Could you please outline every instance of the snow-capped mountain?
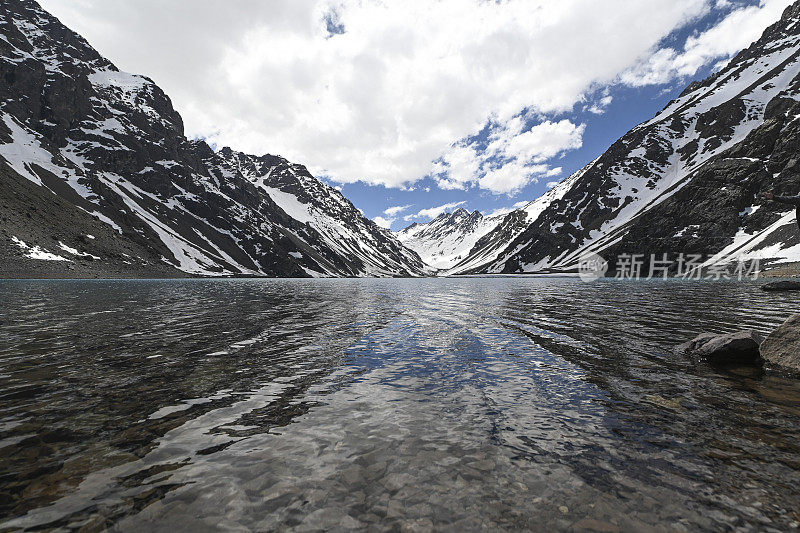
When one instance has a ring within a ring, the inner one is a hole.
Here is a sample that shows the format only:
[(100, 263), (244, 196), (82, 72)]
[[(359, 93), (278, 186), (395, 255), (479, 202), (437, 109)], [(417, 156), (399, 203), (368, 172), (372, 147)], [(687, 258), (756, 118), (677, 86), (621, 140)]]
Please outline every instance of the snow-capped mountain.
[(549, 192), (534, 213), (525, 215), (529, 222), (521, 232), (512, 222), (523, 215), (514, 212), (478, 242), (466, 259), (451, 270), (456, 273), (492, 273), (533, 272), (574, 269), (582, 255), (595, 251), (610, 259), (622, 253), (645, 253), (645, 269), (650, 255), (689, 253), (710, 256), (709, 263), (727, 262), (741, 257), (783, 262), (800, 261), (800, 243), (793, 207), (761, 201), (757, 194), (773, 187), (777, 193), (799, 193), (798, 154), (800, 150), (800, 39), (800, 1), (786, 10), (781, 19), (764, 32), (763, 36), (708, 79), (694, 83), (652, 119), (632, 129), (595, 160)]
[(465, 259), (477, 241), (494, 228), (503, 219), (505, 215), (484, 216), (478, 211), (469, 212), (461, 207), (452, 212), (443, 213), (427, 223), (415, 223), (396, 233), (397, 238), (409, 248), (417, 252), (424, 262), (440, 270), (447, 270)]
[[(343, 259), (361, 275), (400, 275), (406, 273), (426, 273), (431, 272), (415, 253), (404, 246), (389, 232), (368, 219), (347, 199), (337, 190), (313, 177), (303, 165), (294, 164), (278, 156), (267, 155), (259, 157), (237, 152), (225, 147), (206, 161), (212, 174), (222, 179), (238, 173), (262, 190), (289, 216), (315, 230), (322, 244), (335, 251), (338, 257), (330, 258), (335, 262)], [(333, 264), (328, 267), (329, 272), (338, 273), (337, 266)]]
[(569, 189), (571, 183), (573, 183), (582, 175), (579, 171), (540, 197), (511, 212), (491, 217), (493, 224), (478, 240), (472, 243), (468, 253), (459, 261), (451, 266), (444, 274), (450, 275), (455, 274), (468, 273), (477, 269), (487, 262), (495, 260), (505, 248), (534, 222), (540, 215), (553, 201), (561, 199)]
[(471, 213), (463, 208), (443, 213), (427, 223), (414, 223), (396, 233), (397, 238), (409, 248), (418, 253), (425, 263), (437, 269), (439, 275), (457, 274), (480, 265), (484, 262), (493, 259), (515, 238), (527, 228), (552, 201), (560, 198), (567, 189), (564, 185), (575, 180), (577, 176), (572, 176), (556, 188), (552, 189), (539, 198), (513, 211), (486, 216), (476, 210)]
[(3, 203), (0, 250), (4, 271), (58, 274), (73, 268), (75, 275), (121, 273), (132, 275), (182, 275), (359, 276), (421, 275), (429, 270), (416, 254), (365, 217), (337, 191), (314, 178), (304, 167), (270, 155), (256, 157), (225, 150), (215, 153), (205, 142), (186, 139), (182, 121), (166, 95), (148, 78), (119, 71), (81, 38), (30, 0), (4, 0), (0, 5), (0, 153), (0, 188), (16, 200)]

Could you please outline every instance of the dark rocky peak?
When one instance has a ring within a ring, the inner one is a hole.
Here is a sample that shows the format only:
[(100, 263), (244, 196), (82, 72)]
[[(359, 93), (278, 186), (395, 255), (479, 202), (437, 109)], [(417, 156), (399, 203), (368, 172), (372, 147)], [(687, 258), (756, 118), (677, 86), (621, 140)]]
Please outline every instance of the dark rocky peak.
[(468, 214), (468, 218), (470, 222), (475, 222), (480, 220), (484, 218), (484, 216), (479, 210), (475, 210)]
[(477, 209), (471, 212), (464, 208), (459, 208), (452, 213), (448, 221), (448, 224), (462, 230), (468, 230), (472, 228), (483, 219), (483, 215)]
[(398, 233), (407, 232), (420, 226), (420, 223), (414, 222), (398, 231)]
[(77, 70), (86, 69), (102, 69), (117, 70), (113, 64), (95, 51), (84, 38), (63, 25), (54, 17), (42, 9), (34, 0), (4, 0), (0, 5), (0, 27), (3, 31), (3, 40), (15, 49), (31, 53), (31, 63), (35, 62), (35, 58), (46, 58), (44, 68), (51, 70), (60, 70), (69, 76)]
[(452, 220), (453, 213), (445, 211), (438, 215), (434, 218), (425, 224), (432, 226), (435, 225), (441, 225), (446, 223)]
[(201, 139), (195, 139), (187, 141), (187, 148), (192, 152), (194, 156), (200, 159), (208, 159), (214, 157), (215, 153), (211, 147), (209, 146), (207, 142)]
[(4, 58), (0, 78), (4, 82), (0, 88), (0, 101), (4, 109), (29, 126), (50, 137), (61, 147), (73, 129), (88, 128), (86, 123), (74, 120), (77, 115), (96, 122), (111, 120), (120, 122), (121, 126), (113, 129), (146, 129), (152, 124), (183, 136), (183, 123), (168, 97), (149, 78), (120, 72), (115, 65), (101, 56), (80, 36), (68, 29), (31, 0), (8, 0), (0, 3), (0, 25), (4, 39), (0, 39), (0, 57)]
[(458, 223), (462, 220), (469, 217), (469, 213), (465, 208), (459, 207), (449, 212), (445, 211), (436, 217), (431, 221), (431, 224), (453, 224)]

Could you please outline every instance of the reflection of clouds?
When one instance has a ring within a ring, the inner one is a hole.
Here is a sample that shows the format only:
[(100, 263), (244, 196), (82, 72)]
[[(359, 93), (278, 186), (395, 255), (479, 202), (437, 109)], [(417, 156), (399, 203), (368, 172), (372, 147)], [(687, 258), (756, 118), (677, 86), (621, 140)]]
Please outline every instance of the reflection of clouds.
[[(789, 310), (789, 302), (778, 302), (743, 284), (583, 283), (577, 280), (501, 278), (481, 279), (283, 281), (269, 288), (257, 281), (232, 286), (227, 295), (247, 300), (260, 321), (220, 325), (236, 332), (202, 353), (226, 349), (229, 360), (206, 377), (219, 386), (200, 395), (175, 394), (167, 404), (145, 405), (147, 414), (181, 422), (155, 440), (141, 459), (90, 474), (74, 493), (9, 525), (32, 525), (81, 515), (76, 511), (96, 504), (102, 513), (130, 510), (129, 502), (155, 490), (165, 493), (139, 513), (118, 523), (121, 529), (184, 528), (210, 523), (232, 529), (271, 530), (293, 526), (332, 528), (454, 524), (464, 528), (558, 528), (584, 518), (605, 521), (625, 516), (619, 527), (632, 530), (679, 521), (689, 529), (713, 528), (738, 519), (751, 500), (741, 488), (749, 483), (781, 505), (792, 500), (794, 493), (773, 494), (775, 475), (792, 480), (798, 474), (772, 458), (775, 451), (767, 442), (785, 442), (781, 452), (790, 461), (800, 456), (790, 439), (796, 436), (796, 419), (772, 404), (755, 401), (749, 388), (664, 355), (675, 339), (697, 328), (725, 328), (757, 316), (765, 328)], [(715, 460), (706, 453), (716, 446), (765, 461), (753, 469)], [(255, 379), (232, 388), (229, 373), (245, 370)], [(165, 327), (177, 336), (185, 325), (178, 320)], [(192, 309), (215, 300), (195, 295)], [(737, 409), (720, 406), (720, 397)]]

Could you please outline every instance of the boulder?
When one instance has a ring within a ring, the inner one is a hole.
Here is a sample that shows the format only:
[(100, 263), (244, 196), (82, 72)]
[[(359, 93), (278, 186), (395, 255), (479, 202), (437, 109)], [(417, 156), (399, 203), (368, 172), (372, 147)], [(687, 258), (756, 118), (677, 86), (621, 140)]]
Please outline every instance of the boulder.
[(800, 281), (782, 280), (784, 281), (778, 281), (765, 284), (761, 286), (761, 289), (765, 291), (789, 291), (800, 290)]
[(800, 372), (800, 314), (795, 314), (788, 319), (768, 336), (761, 346), (761, 352), (762, 356), (768, 363), (795, 371)]
[(680, 345), (675, 348), (675, 353), (697, 359), (701, 359), (713, 364), (759, 363), (761, 359), (759, 347), (763, 340), (763, 336), (759, 332), (752, 330), (745, 330), (734, 333), (721, 334), (704, 333), (692, 340)]

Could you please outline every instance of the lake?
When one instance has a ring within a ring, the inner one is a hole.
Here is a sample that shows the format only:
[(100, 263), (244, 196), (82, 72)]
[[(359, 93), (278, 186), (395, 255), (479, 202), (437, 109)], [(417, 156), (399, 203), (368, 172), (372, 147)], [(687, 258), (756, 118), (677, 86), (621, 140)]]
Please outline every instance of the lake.
[(633, 282), (519, 278), (408, 279), (92, 281), (0, 281), (0, 530), (53, 528), (121, 531), (337, 529), (498, 529), (636, 531), (789, 529), (800, 521), (800, 379), (750, 368), (715, 369), (671, 354), (673, 346), (700, 333), (752, 328), (768, 332), (800, 308), (800, 294), (765, 294), (756, 283), (655, 281)]

